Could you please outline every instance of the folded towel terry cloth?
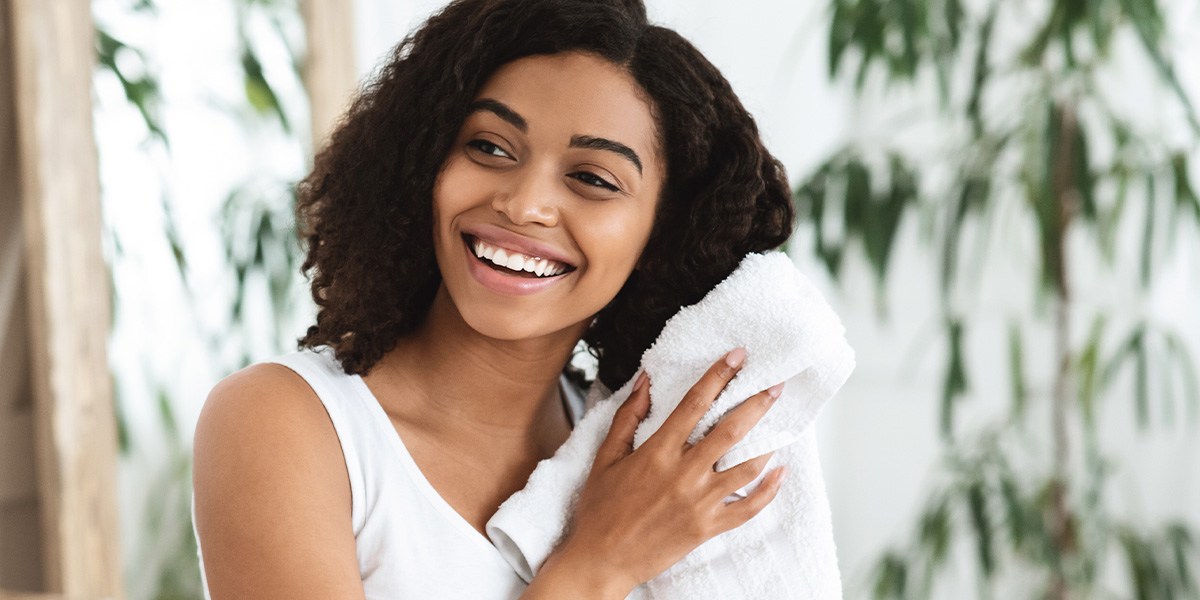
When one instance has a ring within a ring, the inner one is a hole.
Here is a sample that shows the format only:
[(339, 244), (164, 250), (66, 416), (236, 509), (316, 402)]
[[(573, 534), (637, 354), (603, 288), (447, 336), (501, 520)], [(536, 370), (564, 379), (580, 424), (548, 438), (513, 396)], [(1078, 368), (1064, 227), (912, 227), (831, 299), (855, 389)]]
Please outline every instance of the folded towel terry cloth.
[[(636, 588), (628, 598), (666, 600), (743, 599), (841, 599), (841, 585), (830, 515), (812, 423), (827, 400), (845, 383), (854, 366), (854, 356), (837, 315), (784, 253), (748, 254), (734, 272), (696, 304), (685, 308), (668, 320), (654, 344), (643, 355), (641, 365), (651, 378), (651, 408), (633, 437), (635, 450), (661, 426), (685, 393), (718, 358), (738, 345), (747, 348), (746, 361), (693, 431), (688, 441), (695, 443), (725, 414), (750, 396), (779, 382), (787, 381), (782, 395), (758, 424), (717, 462), (717, 469), (722, 471), (775, 449), (764, 475), (778, 464), (786, 464), (790, 470), (775, 500), (746, 524), (708, 540), (654, 579)], [(522, 578), (530, 582), (564, 533), (580, 489), (617, 408), (632, 394), (633, 378), (612, 394), (597, 382), (590, 391), (586, 413), (554, 456), (538, 464), (524, 489), (507, 499), (485, 526), (488, 536)], [(744, 496), (761, 482), (761, 476), (737, 493)]]

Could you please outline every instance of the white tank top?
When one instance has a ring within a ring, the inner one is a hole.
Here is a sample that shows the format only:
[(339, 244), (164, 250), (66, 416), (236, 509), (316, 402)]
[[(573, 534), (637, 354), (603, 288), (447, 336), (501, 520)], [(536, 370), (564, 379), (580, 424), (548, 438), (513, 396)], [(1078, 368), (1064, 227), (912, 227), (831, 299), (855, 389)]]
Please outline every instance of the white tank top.
[[(346, 375), (327, 347), (317, 351), (303, 350), (272, 360), (295, 371), (309, 384), (323, 404), (339, 438), (349, 477), (352, 503), (351, 518), (356, 541), (357, 561), (367, 600), (421, 599), (425, 598), (487, 600), (516, 599), (527, 586), (491, 542), (460, 515), (439, 495), (417, 466), (379, 402), (359, 375)], [(585, 405), (581, 392), (563, 377), (561, 381), (571, 426), (578, 421)], [(210, 598), (197, 534), (199, 560), (205, 599)], [(194, 497), (192, 511), (194, 529)]]

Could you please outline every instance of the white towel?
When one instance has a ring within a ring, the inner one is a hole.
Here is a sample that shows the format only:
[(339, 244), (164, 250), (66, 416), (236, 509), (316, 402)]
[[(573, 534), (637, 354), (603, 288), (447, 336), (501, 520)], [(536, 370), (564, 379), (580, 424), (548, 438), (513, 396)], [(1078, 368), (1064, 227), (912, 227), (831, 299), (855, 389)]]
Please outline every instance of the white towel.
[[(744, 364), (694, 430), (689, 439), (694, 444), (727, 412), (755, 393), (786, 380), (782, 396), (749, 434), (717, 462), (720, 471), (775, 449), (764, 475), (777, 464), (787, 464), (789, 472), (775, 500), (746, 524), (710, 539), (661, 574), (635, 589), (628, 598), (666, 600), (738, 599), (841, 599), (841, 586), (829, 508), (812, 423), (825, 402), (845, 383), (854, 366), (854, 356), (837, 315), (784, 253), (747, 255), (735, 271), (696, 304), (685, 308), (668, 320), (656, 342), (643, 354), (641, 365), (651, 379), (651, 408), (633, 437), (635, 449), (660, 427), (690, 387), (726, 352), (741, 345), (748, 351)], [(507, 499), (485, 526), (488, 536), (524, 580), (530, 581), (561, 538), (580, 489), (617, 408), (631, 395), (633, 378), (611, 395), (597, 382), (589, 394), (588, 411), (553, 457), (538, 464), (524, 489)], [(753, 490), (761, 477), (739, 492)]]

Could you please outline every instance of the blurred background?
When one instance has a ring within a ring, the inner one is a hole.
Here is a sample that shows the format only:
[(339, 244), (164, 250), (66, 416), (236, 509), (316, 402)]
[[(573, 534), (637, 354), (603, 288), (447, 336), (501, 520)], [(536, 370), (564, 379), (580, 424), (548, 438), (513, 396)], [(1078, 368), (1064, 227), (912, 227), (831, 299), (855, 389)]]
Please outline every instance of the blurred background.
[[(857, 371), (817, 422), (846, 598), (1200, 598), (1200, 118), (1200, 2), (1186, 0), (646, 0), (651, 18), (691, 39), (729, 79), (792, 180), (800, 222), (787, 250), (840, 314), (858, 357)], [(290, 350), (313, 316), (294, 237), (291, 188), (359, 82), (366, 81), (395, 44), (446, 2), (430, 0), (0, 0), (0, 348), (0, 597), (190, 599), (202, 597), (190, 519), (190, 445), (197, 414), (211, 385), (235, 369)]]

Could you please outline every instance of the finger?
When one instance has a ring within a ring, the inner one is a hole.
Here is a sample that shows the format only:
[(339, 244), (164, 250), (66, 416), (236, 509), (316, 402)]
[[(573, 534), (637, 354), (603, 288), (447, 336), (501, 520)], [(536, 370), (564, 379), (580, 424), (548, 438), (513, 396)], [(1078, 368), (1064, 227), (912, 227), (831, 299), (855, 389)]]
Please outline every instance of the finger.
[(655, 434), (663, 442), (683, 446), (701, 418), (711, 407), (713, 402), (725, 386), (740, 370), (746, 355), (745, 349), (740, 347), (731, 351), (711, 366), (708, 370), (691, 388)]
[(780, 383), (751, 397), (723, 416), (720, 422), (687, 453), (703, 464), (711, 464), (715, 462), (741, 440), (761, 419), (774, 404), (782, 392), (784, 384)]
[(724, 471), (717, 473), (715, 477), (718, 482), (716, 488), (723, 498), (751, 483), (763, 472), (774, 453), (774, 451), (738, 464)]
[(632, 393), (614, 413), (612, 425), (597, 452), (593, 467), (608, 467), (631, 453), (634, 433), (641, 421), (645, 418), (649, 408), (649, 382), (648, 377), (644, 371), (638, 377)]
[(777, 495), (782, 483), (785, 472), (782, 466), (773, 470), (754, 491), (744, 499), (728, 503), (721, 508), (718, 526), (721, 532), (727, 531), (743, 524), (748, 521), (764, 509)]

